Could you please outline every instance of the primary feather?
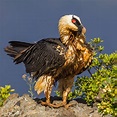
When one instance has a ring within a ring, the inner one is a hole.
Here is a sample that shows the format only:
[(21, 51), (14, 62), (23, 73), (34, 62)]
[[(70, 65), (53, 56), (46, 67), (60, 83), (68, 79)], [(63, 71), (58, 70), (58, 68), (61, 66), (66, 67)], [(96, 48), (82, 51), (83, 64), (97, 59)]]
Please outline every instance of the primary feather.
[(63, 52), (65, 52), (66, 48), (61, 42), (60, 39), (53, 39), (47, 38), (49, 39), (44, 39), (42, 40), (32, 44), (30, 43), (21, 42), (17, 41), (10, 41), (10, 46), (8, 46), (5, 50), (10, 56), (14, 57), (14, 62), (17, 64), (23, 62), (25, 65), (27, 74), (28, 73), (34, 72), (38, 72), (38, 73), (36, 77), (42, 76), (40, 75), (47, 73), (56, 68), (56, 69), (64, 64), (65, 60), (63, 56), (61, 54), (60, 56), (60, 51), (56, 51), (57, 46), (61, 46), (59, 47), (63, 48)]

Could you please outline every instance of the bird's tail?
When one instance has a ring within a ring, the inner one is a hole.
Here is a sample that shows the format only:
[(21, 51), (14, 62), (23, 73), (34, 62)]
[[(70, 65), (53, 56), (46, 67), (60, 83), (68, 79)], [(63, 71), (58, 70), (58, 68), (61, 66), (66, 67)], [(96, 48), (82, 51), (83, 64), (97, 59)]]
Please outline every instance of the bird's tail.
[(10, 41), (9, 43), (11, 44), (4, 49), (6, 53), (7, 52), (8, 53), (6, 54), (14, 58), (14, 62), (17, 64), (24, 61), (22, 59), (24, 58), (20, 56), (22, 56), (22, 52), (23, 54), (27, 49), (29, 47), (34, 44), (24, 42), (16, 41)]

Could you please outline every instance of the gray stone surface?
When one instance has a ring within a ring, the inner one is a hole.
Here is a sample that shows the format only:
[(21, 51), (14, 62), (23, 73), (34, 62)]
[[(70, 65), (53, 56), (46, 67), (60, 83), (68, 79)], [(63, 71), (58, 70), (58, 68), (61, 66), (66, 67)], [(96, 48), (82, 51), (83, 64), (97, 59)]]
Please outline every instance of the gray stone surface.
[[(41, 101), (38, 99), (34, 100), (26, 94), (20, 97), (19, 98), (18, 94), (12, 94), (5, 102), (3, 107), (0, 108), (0, 117), (101, 117), (101, 116), (98, 112), (96, 107), (91, 108), (91, 107), (86, 105), (85, 103), (81, 101), (79, 104), (78, 101), (73, 100), (69, 102), (71, 103), (75, 103), (76, 104), (72, 107), (68, 107), (70, 108), (66, 109), (63, 107), (59, 108), (55, 109), (57, 108), (53, 108), (42, 106), (39, 102)], [(61, 100), (57, 100), (59, 101), (54, 101), (54, 103), (59, 102), (61, 102)], [(54, 97), (53, 96), (53, 100), (55, 100), (58, 98)]]

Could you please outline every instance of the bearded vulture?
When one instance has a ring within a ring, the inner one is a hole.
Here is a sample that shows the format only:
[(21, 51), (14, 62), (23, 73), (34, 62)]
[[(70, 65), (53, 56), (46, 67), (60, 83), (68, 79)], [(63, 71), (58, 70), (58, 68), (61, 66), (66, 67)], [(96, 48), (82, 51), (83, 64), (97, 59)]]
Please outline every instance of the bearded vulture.
[[(35, 91), (39, 94), (44, 91), (45, 96), (46, 98), (46, 102), (42, 101), (42, 105), (44, 105), (52, 107), (62, 107), (60, 106), (69, 107), (70, 105), (71, 104), (67, 104), (67, 98), (70, 91), (72, 87), (74, 81), (74, 77), (82, 72), (88, 68), (88, 67), (91, 63), (93, 56), (93, 51), (89, 44), (86, 42), (85, 37), (86, 29), (81, 22), (80, 18), (78, 16), (74, 15), (66, 15), (62, 17), (61, 17), (58, 24), (58, 28), (60, 36), (60, 38), (49, 38), (43, 39), (35, 43), (29, 43), (17, 41), (9, 41), (10, 45), (5, 48), (5, 50), (9, 56), (13, 57), (16, 64), (23, 62), (26, 68), (26, 72), (28, 73), (36, 79), (36, 83), (34, 87)], [(51, 103), (50, 101), (50, 97), (52, 90), (53, 85), (57, 82), (58, 80), (58, 89), (62, 95), (62, 99), (63, 99), (62, 103), (56, 104)]]

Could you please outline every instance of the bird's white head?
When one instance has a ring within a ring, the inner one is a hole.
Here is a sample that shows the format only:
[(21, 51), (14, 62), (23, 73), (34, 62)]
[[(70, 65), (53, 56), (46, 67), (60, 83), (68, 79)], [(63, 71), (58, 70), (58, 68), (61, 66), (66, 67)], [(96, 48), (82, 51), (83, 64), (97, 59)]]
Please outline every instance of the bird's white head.
[(61, 17), (59, 21), (59, 28), (62, 27), (70, 29), (74, 31), (78, 31), (78, 27), (74, 24), (76, 23), (81, 24), (81, 21), (79, 17), (75, 15), (66, 15), (62, 17)]
[(61, 39), (65, 38), (64, 39), (64, 40), (68, 39), (70, 35), (74, 33), (75, 31), (75, 34), (80, 35), (81, 34), (85, 34), (86, 33), (86, 29), (85, 28), (81, 22), (80, 18), (78, 16), (74, 15), (64, 15), (66, 16), (62, 16), (59, 21), (58, 27)]

